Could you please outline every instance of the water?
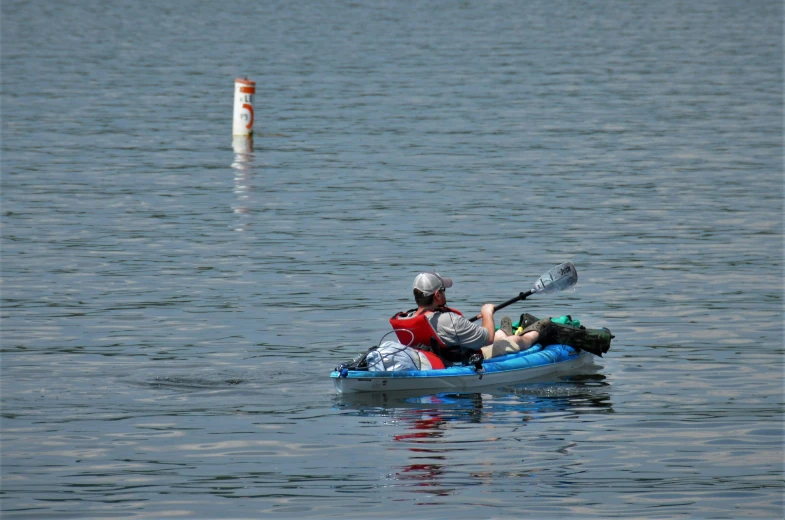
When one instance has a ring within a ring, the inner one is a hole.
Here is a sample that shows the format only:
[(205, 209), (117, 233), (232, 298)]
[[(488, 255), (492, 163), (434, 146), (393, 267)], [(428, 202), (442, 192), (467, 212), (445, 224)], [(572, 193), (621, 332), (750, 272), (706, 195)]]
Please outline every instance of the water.
[[(9, 0), (2, 2), (2, 517), (6, 518), (164, 517), (547, 518), (778, 518), (783, 516), (783, 318), (782, 5), (778, 2), (562, 2), (210, 3), (87, 1), (50, 3)], [(536, 296), (508, 310), (545, 316), (569, 313), (590, 326), (608, 326), (617, 335), (610, 353), (589, 373), (467, 394), (353, 399), (336, 397), (327, 373), (380, 340), (394, 312), (412, 307), (410, 284), (419, 270), (435, 268), (455, 280), (449, 302), (467, 313), (527, 290), (540, 274), (564, 260), (576, 263), (580, 280), (573, 291)], [(233, 79), (244, 75), (257, 81), (253, 151), (230, 138)]]

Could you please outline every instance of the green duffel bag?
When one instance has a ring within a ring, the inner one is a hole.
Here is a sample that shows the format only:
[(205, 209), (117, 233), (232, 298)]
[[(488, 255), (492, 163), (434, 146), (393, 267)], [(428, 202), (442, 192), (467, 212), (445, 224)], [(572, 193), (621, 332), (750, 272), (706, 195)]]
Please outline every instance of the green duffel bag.
[(580, 321), (568, 315), (561, 316), (556, 318), (549, 318), (538, 320), (532, 315), (524, 313), (514, 327), (518, 327), (517, 333), (522, 334), (534, 330), (538, 331), (540, 335), (538, 342), (544, 346), (555, 344), (567, 345), (579, 350), (584, 350), (600, 357), (609, 350), (611, 341), (614, 337), (608, 328), (589, 329), (580, 324)]

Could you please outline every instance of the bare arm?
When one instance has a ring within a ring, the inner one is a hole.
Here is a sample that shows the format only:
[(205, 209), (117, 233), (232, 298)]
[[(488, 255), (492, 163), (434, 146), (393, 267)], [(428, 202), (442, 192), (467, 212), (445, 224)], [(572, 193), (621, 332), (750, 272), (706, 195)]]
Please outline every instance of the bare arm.
[(494, 305), (490, 303), (486, 303), (481, 309), (480, 314), (482, 318), (482, 326), (488, 333), (489, 342), (485, 345), (491, 345), (494, 341), (495, 332), (494, 313)]

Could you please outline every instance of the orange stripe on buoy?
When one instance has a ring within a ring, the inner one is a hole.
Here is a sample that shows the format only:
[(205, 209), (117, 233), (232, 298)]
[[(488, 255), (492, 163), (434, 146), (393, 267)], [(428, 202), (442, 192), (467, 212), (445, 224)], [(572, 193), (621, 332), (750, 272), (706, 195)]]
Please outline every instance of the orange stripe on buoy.
[(240, 87), (239, 90), (240, 93), (251, 94), (255, 94), (255, 87)]
[(253, 125), (254, 119), (254, 113), (252, 105), (248, 104), (243, 104), (243, 108), (249, 111), (251, 117), (249, 123), (245, 124), (247, 129), (251, 129)]

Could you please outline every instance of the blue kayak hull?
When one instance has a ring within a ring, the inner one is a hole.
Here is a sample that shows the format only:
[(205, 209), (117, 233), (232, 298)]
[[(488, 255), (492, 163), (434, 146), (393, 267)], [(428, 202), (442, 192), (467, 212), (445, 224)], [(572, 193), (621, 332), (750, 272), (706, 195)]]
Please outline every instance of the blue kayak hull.
[(592, 355), (584, 351), (578, 352), (571, 347), (564, 345), (550, 345), (546, 347), (536, 345), (525, 351), (485, 360), (480, 373), (470, 366), (457, 366), (435, 370), (379, 371), (363, 371), (351, 370), (343, 372), (333, 371), (330, 376), (334, 382), (336, 391), (341, 394), (348, 393), (409, 391), (441, 391), (464, 390), (517, 383), (552, 374), (570, 372), (580, 367), (593, 364)]

